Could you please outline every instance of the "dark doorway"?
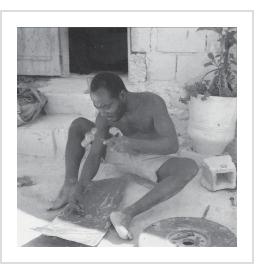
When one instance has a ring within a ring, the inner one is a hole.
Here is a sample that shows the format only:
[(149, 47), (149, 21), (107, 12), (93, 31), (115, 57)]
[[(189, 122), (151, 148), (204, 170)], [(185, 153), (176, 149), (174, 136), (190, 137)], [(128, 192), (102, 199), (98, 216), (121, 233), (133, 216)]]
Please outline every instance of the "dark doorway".
[(87, 74), (92, 72), (105, 70), (118, 72), (127, 73), (128, 69), (127, 39), (127, 28), (69, 28), (69, 43), (70, 65), (70, 73)]

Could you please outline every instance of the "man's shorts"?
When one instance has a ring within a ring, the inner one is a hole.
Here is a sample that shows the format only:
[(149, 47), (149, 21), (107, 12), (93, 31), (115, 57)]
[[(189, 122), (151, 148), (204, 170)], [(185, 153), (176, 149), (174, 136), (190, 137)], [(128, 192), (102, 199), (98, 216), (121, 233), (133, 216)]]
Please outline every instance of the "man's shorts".
[(168, 160), (172, 158), (176, 157), (176, 154), (170, 155), (157, 155), (143, 154), (131, 155), (127, 153), (121, 153), (113, 151), (107, 150), (105, 161), (107, 163), (114, 165), (117, 170), (122, 173), (131, 173), (150, 180), (156, 183), (158, 179), (156, 174), (160, 167)]
[[(113, 165), (118, 172), (122, 174), (131, 173), (150, 180), (156, 183), (158, 179), (156, 174), (159, 169), (165, 162), (171, 158), (177, 157), (177, 154), (165, 155), (161, 155), (141, 154), (133, 155), (126, 153), (121, 153), (110, 150), (108, 147), (107, 150), (104, 162)], [(90, 131), (86, 134), (84, 139), (81, 146), (86, 147), (86, 152), (89, 152), (91, 142), (93, 141), (95, 132)]]

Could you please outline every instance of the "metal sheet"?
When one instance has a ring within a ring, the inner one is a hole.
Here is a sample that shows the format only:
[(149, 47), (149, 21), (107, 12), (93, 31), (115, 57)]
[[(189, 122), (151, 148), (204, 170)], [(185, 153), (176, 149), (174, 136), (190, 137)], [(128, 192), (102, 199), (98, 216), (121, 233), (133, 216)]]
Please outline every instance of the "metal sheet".
[(118, 208), (123, 194), (123, 190), (125, 185), (121, 179), (116, 178), (114, 179), (110, 179), (98, 181), (91, 185), (88, 192), (84, 195), (84, 207), (85, 215), (81, 216), (77, 214), (65, 215), (64, 211), (49, 224), (40, 228), (35, 228), (35, 230), (47, 236), (53, 236), (90, 246), (94, 246), (98, 245), (108, 230), (111, 224), (109, 217), (111, 212)]
[(233, 247), (237, 246), (237, 242), (235, 234), (233, 233), (226, 227), (217, 223), (207, 220), (203, 218), (194, 218), (176, 217), (159, 221), (149, 226), (140, 234), (138, 246), (153, 246), (176, 247)]

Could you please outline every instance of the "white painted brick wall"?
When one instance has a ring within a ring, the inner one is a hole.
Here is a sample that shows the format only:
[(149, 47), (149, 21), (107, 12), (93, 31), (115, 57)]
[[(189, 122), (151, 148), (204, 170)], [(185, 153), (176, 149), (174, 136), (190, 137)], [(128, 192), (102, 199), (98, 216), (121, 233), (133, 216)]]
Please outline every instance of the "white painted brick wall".
[(168, 53), (169, 54), (157, 53), (156, 52), (147, 55), (147, 79), (150, 80), (158, 80), (163, 81), (174, 80), (176, 76), (176, 56), (177, 55)]
[(177, 60), (177, 66), (176, 79), (177, 83), (181, 86), (184, 86), (185, 83), (191, 82), (197, 79), (197, 80), (203, 75), (210, 69), (209, 67), (205, 68), (204, 63), (209, 61), (209, 60), (206, 53), (199, 53), (201, 54), (196, 53), (198, 54), (184, 55), (178, 55)]
[(151, 28), (131, 28), (131, 41), (133, 41), (133, 43), (131, 43), (131, 51), (133, 52), (144, 53), (150, 50), (150, 32)]
[(166, 52), (188, 53), (195, 52), (203, 52), (205, 49), (205, 33), (201, 32), (196, 32), (196, 28), (157, 28), (157, 51)]
[[(182, 86), (187, 82), (196, 78), (206, 72), (207, 70), (203, 65), (207, 60), (204, 56), (209, 51), (217, 48), (217, 35), (211, 31), (196, 31), (198, 28), (132, 28), (131, 31), (130, 42), (132, 51), (141, 52), (146, 52), (147, 77), (146, 81), (171, 81), (175, 80)], [(129, 79), (134, 82), (142, 82), (145, 78), (145, 70), (142, 62), (137, 62), (134, 57), (129, 59), (129, 65), (131, 68), (129, 72)], [(178, 57), (177, 63), (175, 62)]]
[(129, 81), (134, 82), (142, 82), (146, 81), (147, 70), (146, 63), (146, 54), (130, 54), (128, 58), (129, 58), (129, 74), (128, 72), (129, 77)]

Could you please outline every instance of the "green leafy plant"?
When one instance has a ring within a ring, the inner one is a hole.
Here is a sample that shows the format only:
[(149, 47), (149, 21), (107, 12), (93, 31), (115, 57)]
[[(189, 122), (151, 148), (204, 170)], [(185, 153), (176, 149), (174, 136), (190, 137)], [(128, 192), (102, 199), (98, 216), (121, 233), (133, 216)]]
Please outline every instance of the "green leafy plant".
[(218, 35), (219, 50), (216, 52), (208, 52), (208, 61), (204, 65), (204, 67), (210, 67), (210, 70), (205, 73), (201, 79), (193, 84), (186, 84), (184, 89), (188, 92), (189, 96), (196, 96), (199, 94), (205, 95), (201, 98), (204, 99), (211, 95), (215, 96), (230, 97), (236, 97), (237, 93), (237, 83), (236, 54), (230, 50), (235, 46), (237, 42), (237, 33), (236, 28), (229, 27), (223, 28), (218, 28), (212, 27), (210, 28), (202, 27), (197, 29), (197, 31), (215, 31)]

